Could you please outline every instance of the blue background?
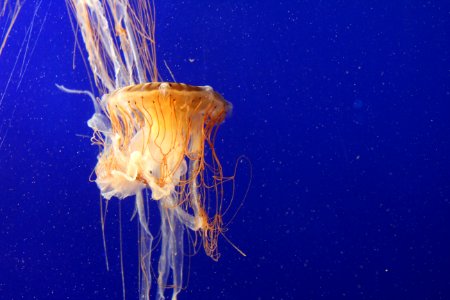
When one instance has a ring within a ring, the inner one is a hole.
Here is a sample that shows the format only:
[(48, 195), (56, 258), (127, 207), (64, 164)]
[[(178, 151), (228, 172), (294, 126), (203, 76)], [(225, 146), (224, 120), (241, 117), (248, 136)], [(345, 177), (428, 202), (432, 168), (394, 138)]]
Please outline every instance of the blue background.
[[(220, 240), (221, 259), (215, 263), (202, 252), (191, 258), (189, 283), (179, 299), (450, 299), (450, 20), (449, 1), (156, 1), (159, 68), (165, 80), (171, 80), (162, 60), (167, 62), (178, 81), (198, 85), (211, 85), (235, 106), (233, 112), (220, 129), (216, 146), (226, 174), (232, 174), (237, 158), (242, 154), (250, 159), (253, 175), (249, 193), (240, 212), (226, 234), (248, 257), (243, 257), (224, 240)], [(78, 89), (90, 89), (87, 73), (78, 50), (73, 60), (74, 36), (63, 1), (45, 1), (37, 12), (30, 45), (37, 46), (24, 57), (30, 62), (20, 84), (20, 67), (12, 70), (22, 42), (33, 15), (35, 2), (27, 1), (0, 59), (0, 95), (6, 93), (0, 108), (0, 299), (121, 299), (118, 228), (118, 200), (112, 200), (106, 226), (107, 245), (111, 271), (106, 271), (100, 224), (98, 188), (87, 180), (95, 165), (97, 150), (84, 135), (92, 135), (86, 123), (94, 111), (90, 100), (84, 96), (64, 94), (55, 88), (55, 83)], [(137, 299), (137, 220), (130, 221), (134, 206), (132, 199), (122, 201), (125, 275), (128, 299)], [(250, 176), (249, 163), (238, 163), (236, 201), (242, 201)], [(13, 81), (5, 92), (6, 82), (11, 73)], [(152, 205), (152, 217), (157, 218), (156, 205)]]

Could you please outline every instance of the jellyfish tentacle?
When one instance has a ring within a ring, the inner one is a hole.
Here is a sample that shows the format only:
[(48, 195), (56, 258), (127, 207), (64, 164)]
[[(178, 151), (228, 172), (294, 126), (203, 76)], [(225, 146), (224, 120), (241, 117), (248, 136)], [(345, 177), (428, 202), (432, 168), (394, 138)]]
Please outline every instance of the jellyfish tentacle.
[(171, 286), (173, 290), (172, 295), (172, 300), (176, 300), (178, 294), (181, 290), (182, 286), (184, 250), (184, 225), (177, 214), (177, 210), (173, 208), (175, 199), (171, 197), (166, 197), (159, 202), (160, 213), (161, 217), (161, 253), (158, 266), (158, 298), (161, 300), (165, 299), (164, 296), (164, 292), (167, 286), (167, 282), (170, 272), (172, 273), (173, 282)]
[(145, 213), (145, 204), (143, 200), (142, 191), (139, 191), (136, 195), (136, 209), (138, 213), (139, 217), (140, 226), (139, 237), (139, 250), (140, 272), (141, 276), (140, 289), (140, 300), (150, 300), (150, 291), (152, 278), (151, 269), (151, 260), (153, 237), (148, 227), (147, 217)]
[(138, 191), (136, 195), (136, 206), (138, 214), (140, 225), (148, 235), (151, 235), (150, 231), (148, 227), (147, 220), (145, 213), (144, 203), (143, 200), (142, 191)]

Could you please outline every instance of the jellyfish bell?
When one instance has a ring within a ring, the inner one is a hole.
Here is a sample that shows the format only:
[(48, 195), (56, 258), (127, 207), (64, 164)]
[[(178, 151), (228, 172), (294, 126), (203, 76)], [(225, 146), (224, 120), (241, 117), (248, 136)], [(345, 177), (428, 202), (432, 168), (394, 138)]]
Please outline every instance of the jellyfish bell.
[[(188, 181), (194, 181), (203, 167), (202, 163), (205, 142), (210, 139), (211, 130), (222, 122), (231, 108), (231, 104), (223, 99), (221, 95), (208, 86), (194, 86), (178, 83), (155, 82), (125, 87), (103, 96), (100, 105), (105, 114), (95, 113), (87, 124), (96, 132), (102, 133), (104, 137), (101, 143), (104, 149), (98, 158), (98, 162), (95, 170), (97, 177), (96, 181), (104, 197), (108, 199), (114, 196), (122, 199), (128, 196), (135, 195), (144, 188), (149, 187), (152, 193), (152, 199), (158, 200), (171, 195), (183, 176), (188, 175)], [(190, 160), (192, 164), (198, 162), (196, 167), (191, 167), (188, 173), (186, 159)]]

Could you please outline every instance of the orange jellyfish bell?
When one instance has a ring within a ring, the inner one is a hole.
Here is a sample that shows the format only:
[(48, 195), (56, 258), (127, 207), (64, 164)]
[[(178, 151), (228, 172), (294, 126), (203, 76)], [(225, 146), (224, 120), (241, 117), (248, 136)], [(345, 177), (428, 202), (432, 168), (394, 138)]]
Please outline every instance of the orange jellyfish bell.
[[(231, 104), (224, 100), (221, 95), (208, 86), (197, 87), (178, 83), (154, 82), (124, 87), (102, 97), (101, 107), (109, 118), (110, 128), (108, 132), (103, 132), (105, 139), (100, 139), (104, 149), (100, 156), (96, 167), (97, 183), (104, 197), (108, 199), (114, 196), (121, 198), (137, 194), (141, 190), (149, 186), (152, 193), (152, 199), (157, 200), (169, 197), (180, 183), (181, 177), (187, 174), (187, 178), (184, 183), (194, 181), (203, 168), (204, 143), (210, 141), (210, 136), (212, 129), (223, 121), (227, 113), (231, 108)], [(94, 114), (93, 118), (87, 124), (96, 131), (101, 131), (108, 126), (102, 123), (104, 115)], [(192, 167), (187, 171), (186, 158), (191, 160)]]

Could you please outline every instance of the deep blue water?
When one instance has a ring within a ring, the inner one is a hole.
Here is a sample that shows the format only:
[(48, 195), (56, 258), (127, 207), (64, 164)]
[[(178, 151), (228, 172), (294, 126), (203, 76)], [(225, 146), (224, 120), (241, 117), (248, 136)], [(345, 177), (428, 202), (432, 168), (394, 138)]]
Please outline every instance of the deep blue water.
[[(179, 296), (184, 299), (450, 299), (450, 2), (442, 1), (157, 1), (157, 30), (159, 66), (165, 80), (171, 79), (163, 63), (165, 59), (179, 82), (212, 86), (234, 105), (233, 113), (220, 128), (216, 146), (226, 174), (232, 174), (236, 159), (242, 154), (249, 158), (253, 175), (249, 192), (243, 207), (226, 234), (248, 256), (242, 257), (224, 238), (220, 239), (221, 259), (215, 263), (202, 252), (191, 258), (188, 287)], [(64, 94), (55, 88), (56, 83), (79, 89), (90, 89), (89, 80), (79, 50), (73, 67), (74, 36), (63, 1), (45, 1), (38, 11), (29, 48), (27, 69), (19, 85), (21, 58), (0, 108), (0, 299), (121, 299), (118, 227), (118, 200), (112, 200), (106, 226), (110, 271), (106, 271), (100, 224), (98, 188), (88, 180), (96, 162), (97, 150), (86, 137), (92, 133), (85, 123), (94, 111), (90, 100), (84, 96)], [(122, 201), (125, 275), (128, 299), (137, 299), (137, 220), (129, 222), (134, 208), (132, 199)], [(0, 96), (4, 92), (9, 77), (34, 12), (34, 1), (27, 1), (0, 59)], [(236, 177), (237, 201), (242, 200), (249, 181), (250, 169), (248, 163), (241, 163)]]

